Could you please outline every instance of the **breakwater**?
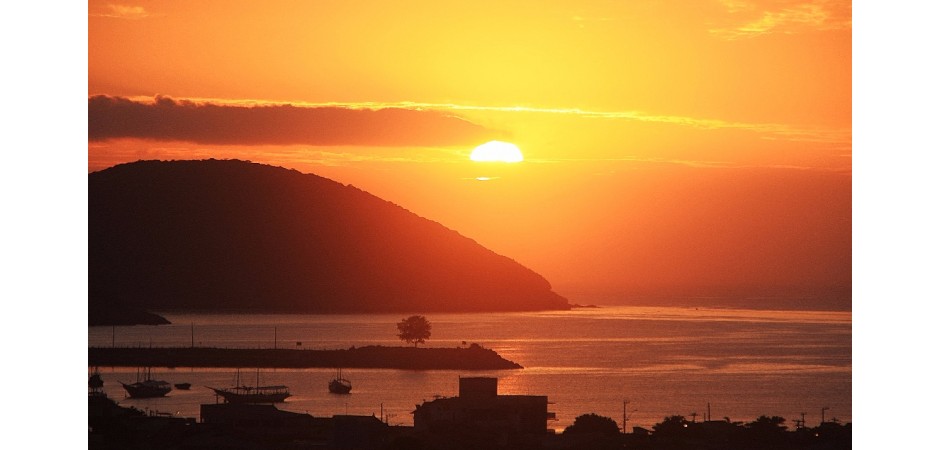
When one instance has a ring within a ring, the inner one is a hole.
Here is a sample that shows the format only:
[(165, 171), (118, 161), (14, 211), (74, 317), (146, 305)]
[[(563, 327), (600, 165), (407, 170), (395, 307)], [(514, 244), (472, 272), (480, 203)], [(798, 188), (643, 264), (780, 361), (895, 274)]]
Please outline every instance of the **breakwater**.
[(152, 348), (125, 348), (89, 347), (88, 366), (163, 367), (242, 367), (265, 368), (381, 368), (413, 370), (490, 370), (521, 369), (521, 365), (505, 359), (494, 351), (474, 344), (467, 347), (451, 348), (426, 348), (371, 346), (332, 350), (258, 349), (197, 347), (179, 348), (162, 347)]

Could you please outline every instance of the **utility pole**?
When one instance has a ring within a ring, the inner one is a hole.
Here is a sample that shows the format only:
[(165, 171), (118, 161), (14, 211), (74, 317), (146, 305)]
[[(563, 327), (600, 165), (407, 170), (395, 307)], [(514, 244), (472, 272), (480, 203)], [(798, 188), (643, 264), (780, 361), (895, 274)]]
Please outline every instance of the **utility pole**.
[(625, 399), (623, 401), (623, 414), (622, 429), (622, 433), (626, 435), (627, 408), (627, 405), (630, 401)]
[(707, 409), (706, 414), (705, 421), (711, 421), (710, 402), (707, 402)]
[(821, 409), (821, 425), (825, 423), (825, 411), (831, 409), (827, 406)]

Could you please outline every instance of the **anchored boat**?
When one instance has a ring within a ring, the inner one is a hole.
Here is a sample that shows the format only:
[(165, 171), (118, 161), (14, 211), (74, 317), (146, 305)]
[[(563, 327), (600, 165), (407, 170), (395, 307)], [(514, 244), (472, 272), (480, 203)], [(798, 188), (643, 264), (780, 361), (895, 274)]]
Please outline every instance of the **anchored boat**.
[(334, 378), (330, 381), (329, 386), (329, 392), (336, 394), (349, 394), (352, 388), (351, 382), (342, 376), (342, 370), (338, 369), (336, 374)]
[(291, 395), (287, 386), (280, 385), (260, 386), (260, 369), (256, 377), (256, 384), (252, 386), (240, 384), (240, 374), (236, 371), (236, 380), (234, 386), (227, 388), (216, 388), (210, 387), (217, 395), (222, 397), (227, 403), (275, 403), (284, 402), (286, 398)]
[(148, 398), (163, 397), (173, 389), (168, 382), (160, 380), (153, 380), (151, 370), (152, 369), (148, 368), (143, 371), (138, 370), (137, 375), (137, 382), (130, 384), (120, 382), (126, 391), (129, 397), (134, 398)]

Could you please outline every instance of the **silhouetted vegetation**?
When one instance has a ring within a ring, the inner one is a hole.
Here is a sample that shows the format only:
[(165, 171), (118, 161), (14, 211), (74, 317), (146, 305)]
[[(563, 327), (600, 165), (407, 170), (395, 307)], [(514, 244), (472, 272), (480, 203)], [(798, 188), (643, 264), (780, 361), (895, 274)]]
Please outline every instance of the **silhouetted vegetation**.
[(563, 433), (595, 433), (603, 435), (616, 435), (620, 433), (619, 427), (614, 420), (608, 417), (598, 415), (594, 413), (577, 416), (574, 423), (565, 429)]
[(129, 309), (171, 311), (339, 313), (425, 311), (457, 312), (568, 309), (567, 300), (552, 291), (545, 278), (507, 257), (499, 255), (460, 234), (356, 188), (313, 175), (277, 167), (232, 160), (146, 161), (120, 165), (88, 175), (89, 310)]
[(786, 431), (787, 428), (785, 424), (786, 420), (785, 418), (777, 416), (770, 417), (764, 416), (760, 416), (758, 419), (747, 424), (747, 428), (755, 432), (764, 433), (778, 433)]
[[(632, 433), (620, 434), (613, 419), (591, 414), (586, 414), (578, 417), (552, 445), (545, 448), (567, 449), (633, 449), (656, 450), (752, 450), (756, 449), (783, 450), (842, 450), (851, 448), (851, 424), (841, 425), (835, 422), (827, 422), (816, 428), (801, 427), (791, 431), (786, 428), (786, 419), (778, 416), (761, 416), (749, 423), (733, 422), (729, 419), (718, 421), (691, 422), (681, 415), (668, 416), (652, 427), (652, 432), (640, 429)], [(589, 429), (599, 428), (607, 431), (575, 432), (582, 421), (593, 424)]]
[(659, 436), (674, 436), (685, 431), (689, 423), (684, 416), (677, 415), (667, 417), (661, 422), (653, 426), (653, 431)]
[(399, 331), (398, 335), (399, 339), (409, 343), (413, 343), (416, 348), (419, 343), (424, 343), (426, 339), (429, 339), (431, 334), (431, 324), (424, 316), (418, 315), (414, 315), (402, 320), (396, 325)]
[(627, 439), (633, 443), (629, 448), (663, 449), (674, 450), (735, 450), (758, 449), (793, 450), (801, 449), (830, 450), (851, 449), (851, 423), (844, 426), (829, 421), (816, 428), (798, 428), (790, 432), (785, 425), (787, 419), (777, 416), (761, 416), (749, 423), (733, 422), (727, 419), (720, 421), (690, 422), (683, 416), (670, 416), (654, 426), (650, 436), (631, 436)]

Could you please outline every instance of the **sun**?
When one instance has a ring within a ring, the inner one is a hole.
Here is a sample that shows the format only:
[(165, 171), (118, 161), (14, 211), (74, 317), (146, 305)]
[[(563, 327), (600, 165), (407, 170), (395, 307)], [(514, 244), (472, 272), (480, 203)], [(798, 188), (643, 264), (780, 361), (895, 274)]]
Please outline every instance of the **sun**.
[(477, 162), (497, 162), (514, 163), (523, 161), (523, 156), (519, 148), (514, 144), (501, 141), (491, 141), (478, 146), (471, 152), (470, 159)]

